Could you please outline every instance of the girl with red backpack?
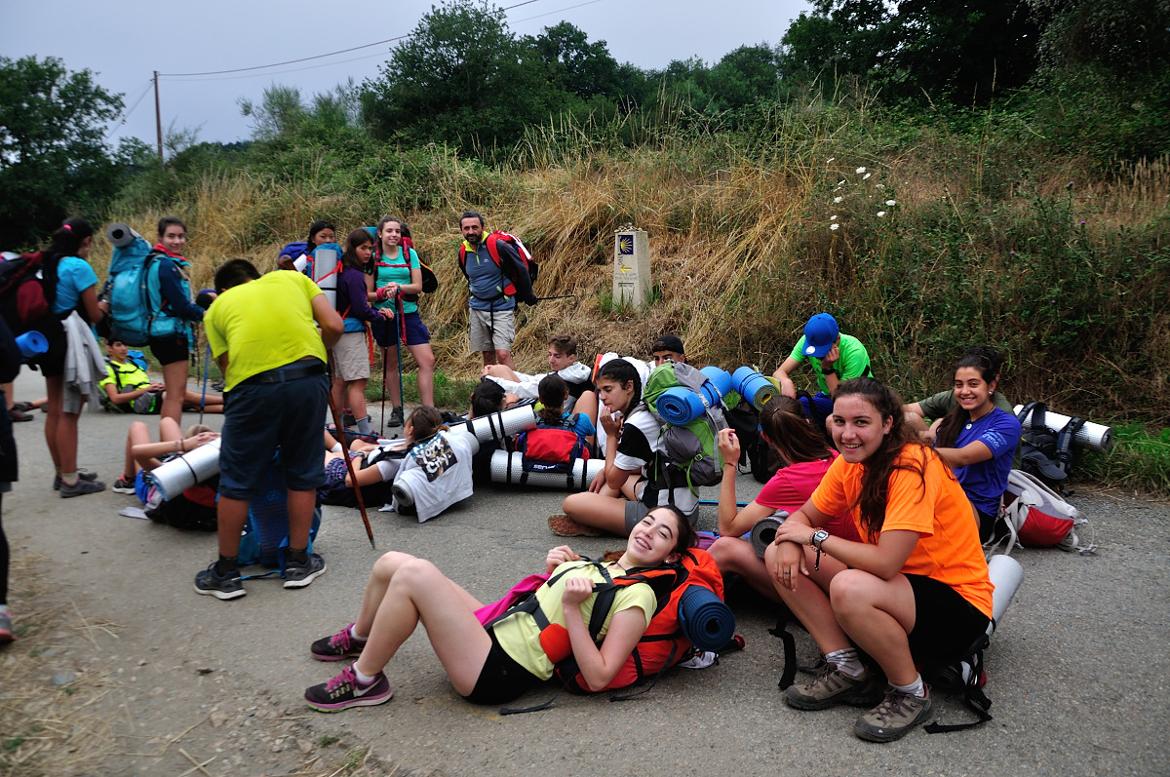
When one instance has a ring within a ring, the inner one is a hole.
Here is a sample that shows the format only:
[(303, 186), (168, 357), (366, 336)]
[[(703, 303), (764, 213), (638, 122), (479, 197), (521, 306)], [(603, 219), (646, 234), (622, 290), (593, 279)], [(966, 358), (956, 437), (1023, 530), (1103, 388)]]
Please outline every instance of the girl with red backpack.
[(323, 712), (380, 704), (390, 700), (394, 693), (382, 670), (421, 623), (456, 692), (474, 704), (496, 705), (508, 703), (553, 677), (556, 662), (572, 657), (590, 689), (605, 689), (630, 657), (657, 609), (657, 594), (646, 581), (620, 587), (596, 643), (589, 630), (596, 585), (635, 569), (652, 569), (675, 562), (693, 543), (695, 535), (687, 520), (671, 507), (654, 509), (633, 528), (622, 556), (615, 562), (588, 562), (564, 545), (549, 550), (545, 562), (549, 580), (537, 589), (535, 612), (518, 611), (484, 626), (476, 613), (485, 606), (431, 563), (401, 552), (386, 553), (376, 562), (366, 586), (357, 620), (333, 635), (312, 643), (311, 656), (321, 661), (342, 661), (357, 655), (357, 660), (328, 682), (308, 688), (304, 695), (309, 707)]

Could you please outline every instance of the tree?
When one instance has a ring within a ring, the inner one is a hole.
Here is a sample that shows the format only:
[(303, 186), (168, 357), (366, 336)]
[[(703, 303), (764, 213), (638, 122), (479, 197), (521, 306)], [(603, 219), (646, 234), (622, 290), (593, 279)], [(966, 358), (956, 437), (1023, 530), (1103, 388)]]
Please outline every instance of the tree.
[(779, 73), (776, 52), (766, 45), (739, 47), (726, 55), (711, 69), (709, 77), (710, 89), (718, 105), (722, 108), (742, 108), (763, 100), (774, 99), (778, 96)]
[(296, 87), (274, 84), (264, 89), (259, 103), (254, 103), (246, 98), (240, 98), (239, 104), (242, 115), (252, 119), (253, 137), (258, 140), (270, 140), (293, 131), (306, 115), (300, 92)]
[(589, 42), (585, 32), (568, 22), (563, 22), (545, 29), (540, 35), (525, 39), (525, 43), (536, 50), (548, 68), (550, 76), (561, 89), (583, 98), (598, 96), (617, 97), (618, 64), (609, 52), (605, 41)]
[(519, 42), (507, 27), (502, 10), (469, 0), (454, 0), (424, 15), (408, 40), (397, 46), (391, 59), (382, 66), (380, 78), (364, 83), (363, 114), (372, 132), (379, 138), (395, 138), (413, 143), (450, 142), (470, 151), (518, 141), (527, 125), (541, 121), (569, 104), (569, 95), (546, 80), (546, 70), (536, 50)]
[(122, 96), (108, 92), (97, 84), (90, 70), (69, 73), (60, 59), (27, 57), (15, 60), (0, 57), (0, 243), (4, 248), (27, 247), (38, 242), (70, 214), (95, 209), (113, 194), (119, 182), (116, 165), (104, 138), (106, 124), (119, 116), (123, 106)]

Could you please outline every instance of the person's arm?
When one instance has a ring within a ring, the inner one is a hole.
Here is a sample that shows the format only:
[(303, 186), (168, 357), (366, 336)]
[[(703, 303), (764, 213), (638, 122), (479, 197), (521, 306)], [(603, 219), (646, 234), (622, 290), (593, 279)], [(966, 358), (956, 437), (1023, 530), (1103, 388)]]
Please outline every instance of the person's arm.
[(823, 376), (830, 396), (835, 391), (842, 379), (836, 368), (837, 368), (840, 358), (840, 354), (839, 343), (834, 343), (827, 354), (820, 359), (821, 372)]
[[(884, 580), (889, 580), (900, 573), (919, 539), (919, 533), (908, 530), (890, 530), (881, 532), (877, 544), (856, 542), (832, 535), (821, 543), (822, 552), (842, 562), (848, 567), (869, 572)], [(813, 528), (789, 517), (776, 531), (775, 545), (786, 542), (797, 546), (810, 544)], [(795, 589), (796, 575), (791, 578), (791, 586)], [(803, 510), (793, 515), (800, 515)]]
[(742, 510), (737, 510), (736, 487), (737, 465), (740, 453), (740, 445), (733, 428), (719, 430), (717, 439), (719, 450), (723, 460), (723, 476), (721, 481), (717, 512), (717, 532), (723, 536), (739, 536), (748, 531), (761, 519), (772, 513), (771, 509), (752, 501)]
[(409, 253), (410, 275), (410, 283), (399, 286), (399, 292), (406, 294), (422, 294), (422, 273), (417, 255), (412, 248)]
[(533, 290), (530, 278), (516, 249), (506, 242), (500, 240), (496, 242), (502, 261), (508, 264), (500, 269), (507, 279), (511, 281), (516, 290), (515, 299), (530, 305), (535, 305), (538, 301)]
[(85, 318), (88, 323), (95, 324), (100, 321), (104, 315), (98, 301), (97, 294), (97, 285), (94, 284), (80, 292), (80, 301), (82, 310)]
[(902, 405), (903, 415), (913, 414), (922, 418), (926, 417), (923, 410), (921, 402), (915, 402), (913, 403)]
[(612, 616), (609, 628), (599, 650), (590, 636), (580, 610), (580, 604), (592, 595), (593, 583), (588, 578), (567, 578), (562, 599), (566, 624), (574, 657), (582, 676), (591, 691), (599, 691), (605, 689), (624, 665), (645, 631), (647, 624), (646, 616), (640, 607), (632, 607), (620, 611)]
[(973, 440), (961, 448), (934, 448), (936, 452), (942, 460), (952, 467), (964, 467), (992, 459), (994, 455), (991, 449), (983, 442), (979, 440)]
[(181, 274), (175, 262), (166, 258), (159, 258), (159, 283), (160, 293), (171, 314), (178, 318), (189, 321), (199, 322), (203, 320), (205, 311), (191, 300), (183, 291), (181, 283)]
[(311, 303), (313, 316), (321, 331), (321, 337), (326, 347), (330, 348), (336, 344), (343, 334), (344, 322), (339, 314), (329, 302), (324, 293), (320, 293), (312, 298)]
[(174, 453), (182, 454), (193, 450), (215, 439), (219, 438), (220, 434), (216, 432), (202, 432), (197, 435), (177, 440), (173, 440), (154, 443), (143, 443), (135, 445), (131, 449), (131, 455), (144, 469), (151, 470), (159, 466), (158, 457)]
[(118, 405), (124, 404), (130, 402), (148, 392), (154, 390), (160, 390), (163, 388), (158, 384), (153, 383), (144, 385), (138, 388), (119, 393), (113, 383), (106, 383), (103, 387), (108, 397), (113, 404)]
[(368, 291), (366, 285), (366, 276), (362, 273), (350, 270), (343, 273), (340, 277), (348, 297), (349, 305), (348, 315), (363, 321), (373, 321), (383, 317), (383, 312), (370, 306), (368, 299)]
[(793, 370), (795, 370), (801, 363), (789, 355), (774, 372), (773, 376), (781, 385), (781, 392), (783, 395), (795, 398), (796, 394), (795, 385), (790, 376)]

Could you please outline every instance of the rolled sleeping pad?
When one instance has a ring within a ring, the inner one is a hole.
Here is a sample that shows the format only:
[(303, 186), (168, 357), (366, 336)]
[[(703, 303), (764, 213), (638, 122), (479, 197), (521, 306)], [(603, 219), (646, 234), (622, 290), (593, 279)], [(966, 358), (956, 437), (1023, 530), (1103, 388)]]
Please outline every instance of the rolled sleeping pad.
[[(1113, 431), (1111, 427), (1087, 421), (1073, 436), (1073, 443), (1106, 452), (1113, 445)], [(1059, 434), (1071, 419), (1069, 416), (1046, 409), (1044, 418), (1045, 426), (1053, 432)], [(1026, 430), (1030, 425), (1031, 411), (1020, 421)], [(1015, 405), (1014, 412), (1018, 415), (1023, 409), (1023, 405)]]
[(503, 445), (505, 438), (536, 427), (537, 421), (535, 405), (526, 405), (496, 412), (467, 421), (463, 426), (454, 428), (465, 429), (480, 442), (494, 441)]
[(493, 453), (490, 465), (492, 482), (498, 484), (523, 485), (574, 491), (586, 491), (593, 479), (604, 471), (604, 459), (579, 459), (574, 462), (572, 474), (547, 472), (525, 472), (523, 468), (523, 454), (516, 452), (510, 453), (504, 450), (498, 450)]
[(307, 254), (303, 254), (293, 261), (295, 271), (303, 273), (309, 262)]
[(719, 394), (720, 398), (724, 397), (733, 390), (733, 382), (731, 374), (717, 366), (711, 365), (701, 369), (700, 372), (705, 376)]
[(219, 473), (220, 438), (216, 438), (210, 442), (176, 458), (169, 460), (147, 474), (146, 478), (158, 488), (164, 500), (173, 499), (185, 490), (214, 476)]
[(757, 371), (748, 366), (742, 366), (735, 371), (732, 376), (732, 388), (758, 410), (762, 410), (770, 400), (779, 395), (779, 391), (774, 383)]
[(17, 345), (23, 359), (27, 361), (47, 352), (48, 348), (48, 341), (44, 334), (35, 330), (30, 330), (23, 333), (15, 338)]
[(340, 258), (342, 254), (340, 246), (334, 243), (328, 243), (318, 246), (313, 253), (314, 266), (313, 266), (314, 280), (324, 293), (331, 306), (336, 308), (336, 298)]
[(758, 558), (763, 559), (767, 547), (774, 542), (777, 529), (788, 516), (787, 512), (781, 510), (758, 521), (751, 530), (749, 540)]
[(688, 388), (677, 386), (665, 390), (657, 399), (655, 408), (659, 416), (668, 423), (679, 426), (685, 425), (702, 416), (705, 412), (707, 406), (704, 402), (703, 398)]
[(999, 554), (991, 557), (988, 563), (989, 577), (994, 586), (992, 609), (992, 619), (987, 630), (988, 637), (993, 634), (1012, 601), (1023, 579), (1023, 568), (1017, 560), (1007, 555)]
[[(414, 506), (413, 494), (405, 480), (396, 478), (391, 489), (396, 505), (409, 508)], [(459, 436), (466, 438), (470, 447), (472, 456), (478, 453), (481, 441), (463, 427), (451, 428), (447, 433), (450, 437)], [(391, 440), (391, 444), (397, 441)]]
[(681, 629), (689, 641), (700, 651), (714, 651), (726, 645), (733, 639), (735, 630), (735, 616), (727, 605), (710, 589), (697, 585), (690, 585), (684, 591), (679, 600), (678, 617)]
[(111, 223), (106, 230), (106, 237), (113, 246), (117, 248), (124, 248), (132, 244), (135, 240), (141, 236), (129, 226), (123, 223)]

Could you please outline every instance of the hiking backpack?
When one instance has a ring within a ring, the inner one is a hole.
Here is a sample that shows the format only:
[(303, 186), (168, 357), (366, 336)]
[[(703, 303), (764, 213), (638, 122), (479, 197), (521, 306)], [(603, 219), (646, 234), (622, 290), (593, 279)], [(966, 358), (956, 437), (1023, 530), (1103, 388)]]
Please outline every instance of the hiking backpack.
[(698, 487), (714, 485), (722, 480), (722, 460), (716, 441), (718, 431), (728, 426), (721, 403), (707, 406), (704, 413), (685, 425), (677, 425), (662, 421), (657, 412), (656, 403), (666, 390), (675, 387), (683, 387), (701, 394), (700, 388), (707, 379), (699, 370), (688, 364), (667, 362), (654, 368), (647, 379), (642, 395), (648, 408), (660, 422), (660, 435), (653, 463), (652, 480), (660, 486), (669, 489), (686, 486), (693, 494), (698, 495)]
[(574, 414), (554, 424), (539, 421), (535, 428), (520, 433), (516, 439), (515, 450), (523, 455), (523, 471), (528, 472), (555, 473), (571, 473), (577, 459), (589, 459), (589, 449), (584, 435), (575, 430), (581, 414)]
[[(1024, 404), (1017, 415), (1022, 425), (1020, 444), (1020, 469), (1033, 475), (1058, 492), (1063, 493), (1075, 459), (1072, 443), (1076, 434), (1086, 422), (1078, 417), (1072, 417), (1058, 433), (1046, 425), (1047, 406), (1043, 403), (1032, 401)], [(1031, 418), (1028, 424), (1023, 424), (1030, 414)]]
[(109, 302), (110, 310), (108, 318), (109, 327), (108, 338), (120, 340), (130, 346), (147, 346), (154, 317), (149, 286), (150, 268), (163, 254), (154, 250), (146, 240), (134, 233), (132, 239), (122, 246), (115, 245), (110, 262), (107, 279), (101, 296)]
[[(409, 259), (410, 253), (413, 249), (418, 260), (421, 274), (422, 293), (427, 294), (434, 293), (439, 287), (438, 279), (431, 267), (422, 261), (414, 247), (413, 240), (409, 237), (403, 236), (400, 247), (399, 262), (395, 263), (383, 262), (380, 257), (372, 261), (375, 272), (378, 266), (409, 269)], [(402, 294), (401, 298), (403, 302), (417, 303), (420, 298), (420, 294)]]
[[(519, 238), (507, 232), (496, 230), (488, 235), (484, 242), (492, 260), (508, 280), (502, 291), (502, 297), (516, 296), (517, 291), (514, 274), (517, 270), (512, 262), (504, 262), (500, 254), (499, 242), (502, 241), (512, 246), (516, 251), (520, 259), (520, 269), (527, 274), (530, 288), (535, 282), (538, 276), (539, 267), (530, 252)], [(467, 273), (466, 266), (468, 251), (475, 253), (465, 239), (459, 249), (458, 261), (460, 269), (466, 277)]]
[(18, 255), (6, 253), (4, 261), (0, 261), (0, 312), (14, 335), (18, 336), (28, 331), (44, 328), (54, 317), (45, 294), (42, 278), (43, 251)]
[[(258, 494), (249, 502), (248, 517), (239, 545), (238, 558), (240, 567), (259, 564), (272, 571), (242, 578), (247, 579), (266, 577), (277, 572), (283, 575), (285, 567), (286, 551), (289, 545), (288, 494), (277, 452), (261, 480)], [(312, 553), (313, 543), (318, 532), (321, 520), (321, 511), (318, 506), (313, 513), (307, 548), (307, 552)]]
[[(1006, 534), (1005, 556), (1017, 545), (1027, 547), (1056, 547), (1068, 551), (1075, 551), (1083, 555), (1092, 553), (1096, 547), (1092, 544), (1083, 544), (1075, 529), (1082, 526), (1082, 534), (1089, 523), (1078, 510), (1042, 480), (1029, 472), (1013, 469), (1009, 474), (1007, 488), (997, 524)], [(993, 548), (1000, 540), (993, 540), (991, 544)]]

